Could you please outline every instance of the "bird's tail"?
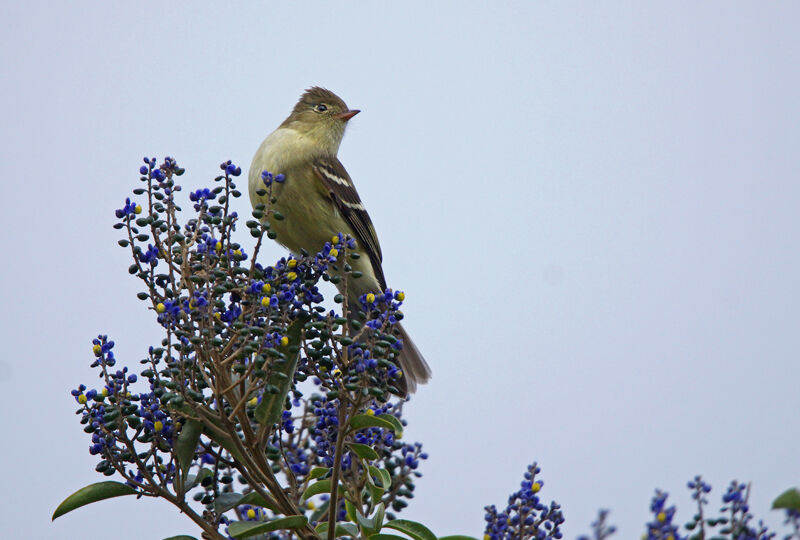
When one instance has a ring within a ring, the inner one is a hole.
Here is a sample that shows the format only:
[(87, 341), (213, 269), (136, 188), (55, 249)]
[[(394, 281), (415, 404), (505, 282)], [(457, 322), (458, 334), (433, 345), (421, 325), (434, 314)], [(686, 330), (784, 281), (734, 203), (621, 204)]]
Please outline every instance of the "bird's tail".
[(418, 384), (425, 384), (431, 377), (431, 371), (427, 363), (408, 334), (400, 324), (396, 324), (395, 329), (399, 334), (399, 338), (402, 340), (403, 346), (398, 359), (400, 368), (404, 375), (398, 384), (398, 388), (404, 397), (411, 393), (415, 392)]

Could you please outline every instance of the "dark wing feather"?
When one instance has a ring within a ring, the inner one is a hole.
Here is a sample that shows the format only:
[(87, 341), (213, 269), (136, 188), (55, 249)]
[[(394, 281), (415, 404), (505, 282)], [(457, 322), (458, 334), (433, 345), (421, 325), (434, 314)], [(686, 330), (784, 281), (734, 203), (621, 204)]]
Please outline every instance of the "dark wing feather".
[(348, 173), (337, 157), (319, 157), (314, 161), (313, 168), (315, 173), (324, 185), (340, 212), (345, 218), (356, 234), (356, 240), (361, 250), (365, 250), (381, 287), (385, 291), (386, 285), (382, 267), (382, 252), (371, 220), (365, 209)]

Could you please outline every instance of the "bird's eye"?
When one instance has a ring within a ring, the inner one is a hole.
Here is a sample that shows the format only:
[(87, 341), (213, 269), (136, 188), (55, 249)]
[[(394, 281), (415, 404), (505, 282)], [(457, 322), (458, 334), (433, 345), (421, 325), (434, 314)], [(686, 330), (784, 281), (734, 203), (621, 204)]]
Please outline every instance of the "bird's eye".
[(327, 106), (324, 104), (318, 104), (315, 108), (317, 112), (323, 112), (327, 111)]

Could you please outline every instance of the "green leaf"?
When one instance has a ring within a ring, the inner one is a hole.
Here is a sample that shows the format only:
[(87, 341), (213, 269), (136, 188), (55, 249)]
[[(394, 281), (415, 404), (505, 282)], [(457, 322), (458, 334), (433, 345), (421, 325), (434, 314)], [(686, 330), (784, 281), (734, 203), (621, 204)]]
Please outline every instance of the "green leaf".
[(380, 501), (384, 494), (385, 490), (382, 488), (375, 485), (370, 478), (367, 484), (370, 494), (371, 499), (373, 502)]
[(197, 485), (201, 483), (204, 478), (208, 477), (213, 476), (213, 472), (207, 468), (203, 468), (196, 474), (192, 474), (188, 475), (184, 484), (185, 486), (185, 491), (188, 491)]
[(349, 443), (349, 446), (352, 451), (361, 458), (369, 460), (374, 460), (379, 458), (379, 456), (375, 450), (369, 446), (364, 444), (356, 443)]
[[(222, 435), (226, 430), (219, 420), (206, 415), (205, 420), (214, 424), (217, 427), (216, 431), (204, 426), (203, 434), (221, 446), (231, 454), (235, 459), (241, 463), (245, 462), (243, 456), (232, 439), (228, 436)], [(176, 405), (177, 400), (173, 400), (168, 403), (168, 408), (172, 410), (176, 410), (185, 414), (194, 414), (191, 408), (184, 403)]]
[(779, 495), (773, 502), (772, 509), (788, 509), (800, 512), (800, 491), (796, 488), (792, 488)]
[(437, 537), (428, 528), (421, 524), (410, 520), (397, 519), (389, 522), (384, 525), (384, 527), (394, 529), (402, 532), (415, 540), (437, 540)]
[(319, 522), (320, 520), (327, 511), (327, 509), (329, 506), (329, 501), (325, 501), (320, 505), (316, 508), (314, 510), (311, 515), (309, 519), (310, 522)]
[(349, 521), (353, 521), (353, 522), (357, 521), (357, 515), (360, 515), (351, 501), (345, 498), (345, 503), (346, 515)]
[[(332, 484), (331, 479), (327, 478), (310, 485), (305, 491), (301, 497), (306, 500), (315, 495), (326, 493), (330, 493)], [(340, 493), (344, 492), (343, 486), (339, 483), (338, 490)]]
[(51, 519), (53, 520), (65, 514), (82, 506), (106, 499), (126, 495), (132, 495), (137, 494), (137, 491), (128, 485), (114, 481), (105, 481), (92, 484), (80, 489), (65, 499), (56, 509)]
[(439, 540), (478, 540), (477, 538), (469, 536), (463, 535), (447, 535), (449, 536), (439, 537)]
[[(337, 523), (335, 527), (335, 537), (350, 536), (354, 538), (358, 538), (359, 534), (358, 528), (353, 523)], [(326, 535), (328, 528), (328, 521), (318, 524), (315, 531), (322, 536)]]
[(248, 537), (263, 533), (288, 529), (296, 529), (304, 527), (308, 522), (307, 517), (298, 515), (281, 518), (266, 522), (250, 521), (242, 521), (232, 522), (229, 526), (228, 533), (235, 538), (239, 539)]
[(385, 506), (382, 502), (377, 505), (372, 519), (376, 522), (376, 532), (379, 531), (383, 527), (385, 514)]
[(370, 481), (372, 481), (372, 477), (378, 477), (380, 485), (383, 489), (389, 489), (391, 486), (391, 477), (387, 470), (382, 469), (378, 469), (377, 467), (371, 465), (367, 467), (370, 474)]
[(187, 420), (182, 427), (174, 446), (176, 455), (183, 477), (185, 477), (193, 461), (198, 442), (203, 430), (203, 424), (197, 420)]
[(262, 507), (272, 510), (274, 512), (279, 513), (280, 511), (276, 502), (271, 498), (266, 498), (254, 491), (253, 491), (245, 495), (238, 504), (244, 504)]
[[(262, 424), (271, 427), (280, 421), (287, 395), (292, 385), (299, 357), (299, 345), (304, 325), (307, 321), (308, 317), (300, 317), (291, 324), (287, 330), (288, 345), (276, 348), (287, 357), (287, 361), (283, 364), (282, 368), (273, 372), (267, 383), (278, 388), (279, 392), (272, 394), (264, 393), (261, 403), (259, 403), (254, 412), (256, 420)], [(290, 353), (291, 349), (297, 352)]]
[(351, 417), (349, 424), (357, 430), (373, 427), (378, 427), (380, 428), (394, 430), (394, 424), (385, 419), (379, 418), (379, 416), (375, 416), (364, 414), (361, 414)]
[(400, 420), (395, 416), (391, 414), (381, 414), (376, 417), (381, 419), (386, 420), (393, 424), (393, 429), (397, 438), (402, 438), (403, 430), (403, 426)]
[(368, 536), (370, 532), (376, 532), (376, 525), (374, 520), (370, 518), (364, 516), (359, 512), (355, 513), (356, 520), (355, 520), (362, 529)]
[(331, 468), (319, 467), (313, 467), (309, 474), (309, 479), (314, 479), (322, 477), (328, 474)]
[(221, 514), (235, 507), (240, 505), (244, 495), (237, 493), (221, 493), (214, 499), (214, 509), (217, 514)]
[(166, 540), (197, 540), (195, 537), (187, 535), (177, 535), (179, 536), (174, 536), (167, 538), (163, 539)]

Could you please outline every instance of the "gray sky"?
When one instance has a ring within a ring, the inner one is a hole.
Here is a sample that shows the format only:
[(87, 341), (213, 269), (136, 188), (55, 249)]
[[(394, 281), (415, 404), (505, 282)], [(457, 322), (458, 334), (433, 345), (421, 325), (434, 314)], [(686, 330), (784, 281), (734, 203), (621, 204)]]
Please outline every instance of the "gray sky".
[[(462, 2), (347, 3), (144, 3), (123, 7), (118, 3), (4, 2), (0, 8), (5, 30), (0, 36), (0, 90), (4, 105), (0, 135), (4, 198), (0, 244), (5, 255), (1, 332), (8, 349), (0, 361), (1, 429), (5, 436), (0, 522), (29, 539), (72, 538), (102, 529), (121, 539), (160, 538), (196, 530), (167, 503), (119, 499), (76, 511), (50, 524), (49, 515), (66, 494), (99, 479), (69, 391), (80, 383), (94, 384), (89, 341), (101, 331), (116, 339), (118, 359), (135, 368), (158, 329), (136, 294), (139, 284), (127, 275), (127, 252), (117, 247), (113, 213), (134, 186), (141, 155), (173, 156), (187, 169), (186, 188), (207, 186), (223, 160), (232, 159), (246, 170), (259, 143), (285, 117), (304, 87), (323, 84), (364, 112), (353, 120), (340, 151), (379, 232), (389, 285), (407, 291), (406, 326), (433, 368), (434, 378), (407, 406), (408, 438), (422, 441), (431, 455), (406, 517), (424, 522), (438, 533), (482, 534), (485, 504), (504, 505), (530, 461), (543, 466), (544, 496), (565, 506), (567, 539), (586, 531), (598, 507), (610, 508), (621, 539), (640, 536), (654, 487), (671, 492), (683, 523), (694, 513), (684, 483), (700, 471), (714, 486), (714, 507), (730, 478), (753, 481), (752, 508), (775, 525), (782, 517), (767, 510), (774, 495), (800, 482), (799, 442), (800, 209), (798, 4), (717, 2), (499, 3)], [(266, 263), (283, 255), (274, 245)]]

